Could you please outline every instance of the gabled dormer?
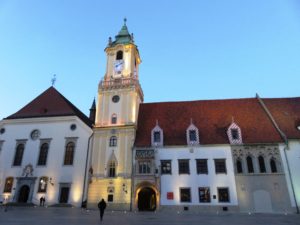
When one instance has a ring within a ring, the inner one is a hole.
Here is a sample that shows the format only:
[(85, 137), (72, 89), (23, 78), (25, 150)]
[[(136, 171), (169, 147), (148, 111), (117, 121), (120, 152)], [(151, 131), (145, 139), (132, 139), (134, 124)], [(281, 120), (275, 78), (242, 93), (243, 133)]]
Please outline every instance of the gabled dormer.
[(151, 134), (151, 145), (155, 147), (159, 146), (163, 146), (163, 131), (159, 125), (158, 126), (158, 121), (156, 121), (156, 126), (152, 129)]
[(229, 143), (234, 145), (239, 144), (243, 144), (242, 137), (242, 133), (240, 127), (233, 121), (229, 127), (228, 126), (227, 132), (228, 140), (229, 138)]
[(200, 141), (199, 143), (199, 133), (198, 129), (193, 123), (192, 119), (191, 118), (191, 123), (187, 129), (186, 131), (186, 135), (187, 145), (199, 145)]

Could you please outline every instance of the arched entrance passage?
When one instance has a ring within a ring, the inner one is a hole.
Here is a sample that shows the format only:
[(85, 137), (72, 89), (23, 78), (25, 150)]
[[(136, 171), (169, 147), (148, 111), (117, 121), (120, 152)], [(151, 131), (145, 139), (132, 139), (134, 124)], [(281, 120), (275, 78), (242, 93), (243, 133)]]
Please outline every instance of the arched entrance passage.
[(19, 193), (18, 202), (21, 203), (27, 203), (30, 191), (30, 187), (28, 185), (24, 185), (20, 188)]
[(154, 211), (156, 208), (156, 194), (154, 190), (152, 188), (148, 187), (145, 187), (141, 189), (138, 194), (138, 207), (139, 211)]

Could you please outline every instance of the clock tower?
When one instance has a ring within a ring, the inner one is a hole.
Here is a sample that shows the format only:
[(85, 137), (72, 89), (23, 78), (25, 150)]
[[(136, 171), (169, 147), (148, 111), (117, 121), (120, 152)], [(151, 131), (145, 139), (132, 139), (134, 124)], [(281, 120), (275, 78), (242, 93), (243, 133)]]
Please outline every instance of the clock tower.
[(98, 202), (103, 198), (107, 202), (110, 209), (130, 210), (131, 190), (132, 158), (132, 150), (135, 138), (135, 135), (139, 105), (143, 100), (143, 93), (139, 83), (139, 65), (141, 62), (138, 49), (134, 43), (133, 34), (130, 34), (126, 25), (126, 19), (124, 19), (124, 24), (119, 33), (115, 36), (115, 40), (109, 39), (108, 44), (105, 50), (107, 58), (106, 70), (105, 74), (98, 87), (98, 100), (96, 110), (96, 116), (94, 130), (94, 134), (90, 156), (90, 164), (88, 196), (88, 207), (96, 207)]

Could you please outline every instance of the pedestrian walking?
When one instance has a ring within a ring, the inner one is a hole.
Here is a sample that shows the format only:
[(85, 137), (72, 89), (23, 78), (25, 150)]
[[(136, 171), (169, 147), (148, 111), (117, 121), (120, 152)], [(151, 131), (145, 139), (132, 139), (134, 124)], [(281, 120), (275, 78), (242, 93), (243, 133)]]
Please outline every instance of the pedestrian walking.
[(40, 206), (42, 206), (43, 202), (43, 197), (40, 197)]
[(100, 221), (104, 220), (103, 219), (104, 211), (106, 207), (106, 203), (102, 197), (102, 200), (98, 203), (98, 207), (100, 211)]

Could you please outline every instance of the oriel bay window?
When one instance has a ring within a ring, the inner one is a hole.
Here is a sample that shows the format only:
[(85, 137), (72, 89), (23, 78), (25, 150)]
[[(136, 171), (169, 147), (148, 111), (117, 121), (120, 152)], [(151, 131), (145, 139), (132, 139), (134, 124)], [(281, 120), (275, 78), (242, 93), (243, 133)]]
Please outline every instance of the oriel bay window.
[(138, 164), (138, 170), (139, 174), (150, 174), (151, 172), (151, 161), (149, 160), (142, 160), (144, 161), (139, 161)]

